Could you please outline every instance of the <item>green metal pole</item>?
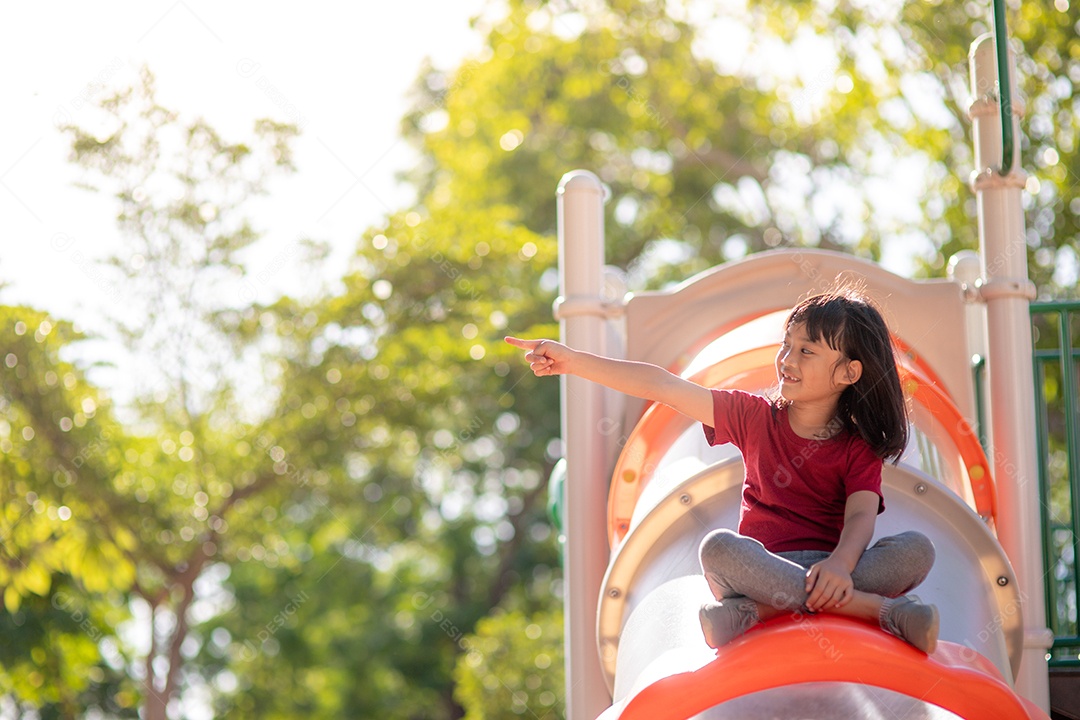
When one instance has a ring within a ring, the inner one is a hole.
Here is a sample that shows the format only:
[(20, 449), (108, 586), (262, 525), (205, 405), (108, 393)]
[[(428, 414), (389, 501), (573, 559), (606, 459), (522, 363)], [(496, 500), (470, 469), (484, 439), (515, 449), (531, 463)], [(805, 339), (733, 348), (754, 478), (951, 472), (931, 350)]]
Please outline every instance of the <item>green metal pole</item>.
[(976, 418), (979, 442), (985, 454), (990, 452), (988, 445), (986, 434), (987, 425), (985, 415), (985, 404), (983, 376), (986, 368), (986, 358), (977, 354), (972, 357), (972, 370), (976, 404)]
[(1008, 57), (1008, 39), (1005, 16), (1005, 0), (993, 0), (993, 8), (995, 35), (995, 43), (999, 96), (999, 104), (1002, 133), (1002, 162), (998, 169), (1000, 176), (1008, 175), (1012, 168), (1014, 151), (1014, 143), (1012, 113), (1012, 95)]

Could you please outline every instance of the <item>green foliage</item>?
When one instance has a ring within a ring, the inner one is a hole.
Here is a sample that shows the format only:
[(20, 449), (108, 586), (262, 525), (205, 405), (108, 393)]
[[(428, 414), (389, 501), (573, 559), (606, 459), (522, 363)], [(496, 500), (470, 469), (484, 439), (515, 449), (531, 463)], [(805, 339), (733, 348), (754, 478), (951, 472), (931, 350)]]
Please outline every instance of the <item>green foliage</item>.
[[(247, 560), (235, 563), (226, 584), (244, 613), (230, 613), (198, 630), (209, 636), (220, 626), (230, 634), (229, 649), (210, 649), (199, 660), (210, 674), (227, 670), (240, 679), (236, 691), (219, 697), (220, 716), (321, 717), (384, 715), (431, 718), (458, 717), (450, 676), (464, 634), (493, 607), (511, 600), (534, 609), (551, 604), (551, 578), (558, 559), (543, 509), (543, 477), (551, 466), (545, 447), (557, 433), (557, 420), (545, 411), (557, 402), (556, 389), (527, 378), (502, 336), (510, 325), (550, 334), (549, 311), (535, 299), (552, 291), (540, 289), (541, 277), (554, 264), (554, 245), (518, 226), (510, 208), (495, 208), (483, 213), (446, 208), (426, 216), (402, 212), (362, 239), (342, 294), (305, 309), (286, 299), (263, 311), (282, 335), (282, 412), (266, 426), (298, 468), (318, 468), (323, 477), (284, 497), (273, 524), (302, 563), (273, 573)], [(291, 620), (264, 643), (256, 641), (300, 593), (308, 595)], [(524, 430), (530, 415), (547, 419)]]
[(463, 654), (459, 656), (453, 673), (456, 683), (455, 696), (466, 711), (465, 720), (515, 720), (521, 717), (535, 717), (541, 720), (561, 718), (560, 706), (565, 691), (562, 616), (560, 612), (548, 612), (527, 616), (520, 612), (495, 613), (477, 623), (476, 632), (462, 639)]
[(4, 503), (0, 523), (5, 540), (0, 575), (6, 610), (15, 613), (26, 595), (49, 596), (52, 572), (69, 573), (94, 592), (129, 588), (133, 578), (133, 567), (127, 555), (134, 545), (133, 535), (106, 522), (123, 503), (103, 479), (120, 463), (110, 439), (118, 432), (106, 399), (88, 383), (80, 370), (59, 357), (66, 344), (78, 338), (71, 325), (27, 308), (0, 306), (0, 344), (6, 351), (0, 375), (0, 483)]
[[(987, 5), (917, 2), (828, 6), (763, 0), (713, 14), (675, 2), (607, 3), (585, 14), (554, 3), (514, 2), (507, 17), (488, 28), (488, 50), (448, 73), (427, 69), (417, 83), (415, 108), (405, 119), (402, 130), (424, 155), (412, 178), (421, 189), (423, 206), (504, 204), (518, 207), (524, 225), (541, 234), (554, 232), (552, 189), (566, 169), (592, 168), (612, 189), (607, 218), (608, 262), (629, 269), (632, 285), (665, 283), (747, 253), (789, 244), (841, 249), (875, 259), (912, 253), (923, 274), (942, 275), (946, 259), (960, 249), (977, 247), (974, 198), (967, 181), (972, 161), (970, 123), (967, 119), (967, 54), (971, 41), (988, 27)], [(1078, 12), (1028, 3), (1009, 15), (1013, 34), (1026, 53), (1020, 58), (1021, 88), (1029, 103), (1022, 164), (1035, 174), (1027, 197), (1033, 278), (1045, 294), (1072, 293), (1052, 271), (1076, 255), (1077, 114), (1069, 110), (1080, 73), (1072, 42)], [(900, 177), (912, 179), (902, 196), (890, 191)], [(905, 195), (913, 205), (897, 210), (890, 202)]]
[(515, 6), (508, 18), (490, 30), (488, 56), (467, 62), (451, 74), (425, 73), (418, 84), (416, 109), (405, 118), (404, 133), (423, 151), (424, 161), (413, 176), (428, 207), (509, 205), (518, 208), (524, 226), (549, 236), (555, 229), (554, 189), (563, 173), (575, 167), (593, 168), (614, 192), (610, 208), (624, 208), (608, 226), (608, 258), (622, 267), (639, 257), (648, 243), (661, 238), (687, 238), (699, 254), (689, 267), (702, 269), (726, 258), (721, 242), (732, 234), (750, 231), (743, 219), (707, 200), (718, 182), (765, 182), (765, 147), (752, 128), (737, 122), (738, 109), (762, 100), (760, 94), (740, 87), (738, 79), (719, 73), (711, 63), (693, 55), (694, 32), (687, 24), (661, 17), (650, 22), (603, 13), (578, 37), (560, 38), (558, 11)]
[(138, 717), (133, 705), (137, 696), (133, 682), (118, 671), (126, 659), (117, 652), (103, 652), (101, 641), (111, 635), (111, 629), (124, 614), (103, 596), (88, 598), (65, 576), (55, 574), (53, 591), (46, 598), (29, 596), (15, 613), (0, 612), (0, 630), (6, 639), (0, 650), (0, 691), (20, 705), (20, 712), (39, 717), (76, 717), (93, 708), (111, 717), (120, 718)]
[[(307, 717), (452, 717), (444, 697), (446, 642), (416, 621), (418, 603), (411, 600), (420, 579), (406, 568), (396, 571), (401, 580), (372, 568), (371, 564), (326, 550), (318, 544), (312, 548), (312, 557), (299, 569), (270, 571), (256, 563), (237, 563), (229, 580), (241, 612), (228, 613), (202, 629), (218, 636), (224, 628), (235, 641), (224, 645), (208, 644), (206, 656), (199, 659), (207, 670), (228, 668), (239, 679), (235, 690), (217, 697), (215, 715), (221, 717), (294, 718), (301, 714)], [(274, 608), (266, 597), (284, 598), (285, 602)]]
[(0, 692), (9, 693), (15, 701), (73, 718), (78, 710), (95, 707), (120, 713), (129, 702), (131, 688), (103, 658), (100, 643), (127, 614), (115, 605), (117, 597), (131, 587), (135, 574), (135, 536), (115, 517), (130, 505), (109, 481), (119, 462), (115, 441), (121, 432), (106, 397), (88, 383), (82, 370), (63, 359), (67, 346), (82, 337), (70, 324), (29, 308), (0, 306), (0, 347), (4, 347), (0, 376), (0, 544), (0, 582), (5, 600), (0, 622), (6, 641), (0, 654)]

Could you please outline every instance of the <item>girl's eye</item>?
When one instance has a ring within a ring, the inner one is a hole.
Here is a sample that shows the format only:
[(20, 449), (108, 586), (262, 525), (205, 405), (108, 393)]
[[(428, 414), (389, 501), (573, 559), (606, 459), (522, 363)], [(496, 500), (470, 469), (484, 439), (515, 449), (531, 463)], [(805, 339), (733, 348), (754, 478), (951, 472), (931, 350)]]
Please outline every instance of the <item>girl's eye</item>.
[(809, 355), (813, 354), (811, 350), (804, 348), (802, 351), (803, 354)]

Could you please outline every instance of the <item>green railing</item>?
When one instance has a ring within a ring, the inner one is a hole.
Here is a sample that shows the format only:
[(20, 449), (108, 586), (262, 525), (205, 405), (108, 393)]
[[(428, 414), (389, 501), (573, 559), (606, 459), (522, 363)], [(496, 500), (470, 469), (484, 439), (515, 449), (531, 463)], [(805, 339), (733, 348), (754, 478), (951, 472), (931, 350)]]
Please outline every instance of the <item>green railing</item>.
[(1080, 302), (1032, 303), (1031, 308), (1034, 348), (1034, 369), (1039, 476), (1044, 546), (1047, 618), (1055, 637), (1050, 659), (1050, 665), (1080, 665), (1080, 618), (1077, 605), (1077, 558), (1080, 554), (1080, 407), (1077, 397), (1080, 379)]
[(998, 79), (999, 110), (1002, 133), (1002, 161), (997, 170), (1000, 175), (1008, 175), (1012, 168), (1014, 157), (1014, 145), (1011, 80), (1009, 72), (1008, 51), (1008, 39), (1005, 14), (1005, 0), (993, 0), (993, 12), (995, 32), (995, 48)]
[(990, 454), (986, 433), (985, 402), (984, 398), (985, 390), (986, 358), (977, 354), (971, 358), (971, 368), (974, 388), (976, 411), (976, 426), (979, 443), (985, 453)]

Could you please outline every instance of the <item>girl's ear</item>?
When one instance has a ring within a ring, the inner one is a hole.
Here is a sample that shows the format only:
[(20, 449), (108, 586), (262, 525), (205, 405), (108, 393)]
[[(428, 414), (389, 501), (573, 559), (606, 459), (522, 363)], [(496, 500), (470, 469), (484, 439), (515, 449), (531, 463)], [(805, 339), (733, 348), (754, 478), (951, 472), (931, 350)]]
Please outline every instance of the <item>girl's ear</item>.
[(843, 379), (845, 383), (854, 384), (860, 379), (862, 371), (862, 365), (861, 361), (855, 360), (849, 360), (844, 371)]

